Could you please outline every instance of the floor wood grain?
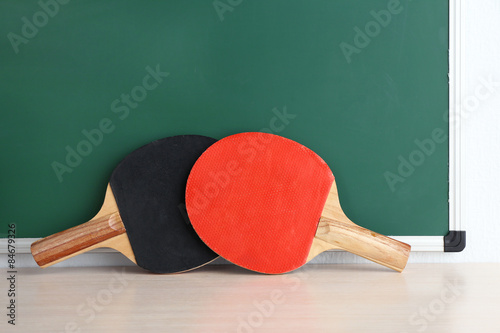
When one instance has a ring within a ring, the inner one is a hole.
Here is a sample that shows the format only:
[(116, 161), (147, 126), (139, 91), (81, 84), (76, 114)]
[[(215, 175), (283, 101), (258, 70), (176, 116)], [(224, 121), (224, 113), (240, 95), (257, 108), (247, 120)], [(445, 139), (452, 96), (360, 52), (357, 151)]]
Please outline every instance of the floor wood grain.
[(231, 265), (211, 265), (188, 273), (173, 275), (159, 275), (147, 273), (136, 267), (57, 268), (40, 269), (36, 268), (18, 269), (16, 276), (16, 326), (7, 324), (8, 274), (6, 269), (1, 269), (0, 300), (2, 307), (0, 332), (269, 332), (395, 332), (399, 333), (422, 332), (500, 332), (497, 318), (500, 307), (500, 264), (410, 264), (402, 274), (374, 264), (359, 265), (307, 265), (295, 272), (283, 275), (266, 275), (250, 272)]

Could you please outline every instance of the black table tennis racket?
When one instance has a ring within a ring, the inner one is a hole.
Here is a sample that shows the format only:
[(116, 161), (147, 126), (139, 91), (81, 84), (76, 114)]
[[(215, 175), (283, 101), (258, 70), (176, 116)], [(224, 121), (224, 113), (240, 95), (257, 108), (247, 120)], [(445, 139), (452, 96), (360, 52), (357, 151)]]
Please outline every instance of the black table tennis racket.
[(103, 206), (96, 216), (88, 222), (37, 241), (32, 244), (31, 251), (35, 260), (39, 266), (46, 267), (84, 252), (101, 247), (109, 247), (117, 250), (141, 267), (155, 273), (175, 273), (193, 269), (213, 261), (218, 256), (202, 242), (193, 229), (185, 212), (185, 187), (190, 170), (199, 156), (217, 140), (208, 137), (192, 135), (170, 137), (155, 141), (140, 148), (131, 153), (116, 167), (111, 176)]

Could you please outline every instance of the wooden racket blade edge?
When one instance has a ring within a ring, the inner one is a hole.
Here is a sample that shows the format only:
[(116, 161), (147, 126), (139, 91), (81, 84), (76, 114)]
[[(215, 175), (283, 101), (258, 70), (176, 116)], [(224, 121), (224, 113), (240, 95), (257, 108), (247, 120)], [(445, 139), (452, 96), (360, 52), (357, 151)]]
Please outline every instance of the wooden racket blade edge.
[(31, 252), (34, 259), (40, 267), (45, 268), (80, 254), (97, 248), (106, 247), (112, 248), (120, 252), (133, 262), (136, 263), (135, 257), (133, 252), (124, 226), (121, 220), (113, 194), (108, 184), (105, 200), (101, 209), (93, 219), (85, 223), (36, 241), (31, 246)]
[(308, 262), (324, 251), (336, 249), (344, 250), (350, 252), (397, 271), (402, 272), (406, 266), (411, 249), (410, 245), (393, 239), (361, 227), (349, 220), (341, 208), (335, 180), (332, 186), (319, 222), (317, 231), (307, 259)]

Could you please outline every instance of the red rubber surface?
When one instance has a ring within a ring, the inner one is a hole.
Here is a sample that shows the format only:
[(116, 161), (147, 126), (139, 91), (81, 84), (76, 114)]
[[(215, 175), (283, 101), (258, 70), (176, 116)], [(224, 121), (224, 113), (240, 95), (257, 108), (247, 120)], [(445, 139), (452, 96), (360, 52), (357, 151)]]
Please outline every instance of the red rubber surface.
[(284, 273), (295, 269), (305, 264), (327, 196), (334, 179), (332, 172), (324, 161), (311, 150), (289, 139), (266, 133), (243, 133), (227, 137), (215, 143), (204, 152), (195, 164), (188, 179), (186, 191), (186, 205), (191, 223), (202, 240), (215, 252), (229, 261), (248, 269), (264, 273)]

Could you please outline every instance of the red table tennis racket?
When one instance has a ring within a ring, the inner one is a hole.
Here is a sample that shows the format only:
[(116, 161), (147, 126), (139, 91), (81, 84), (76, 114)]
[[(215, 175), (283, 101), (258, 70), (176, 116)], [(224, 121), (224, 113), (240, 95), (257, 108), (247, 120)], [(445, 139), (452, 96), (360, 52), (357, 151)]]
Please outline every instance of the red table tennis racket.
[(109, 247), (117, 250), (141, 267), (156, 273), (172, 273), (190, 270), (205, 264), (215, 259), (217, 255), (206, 246), (198, 237), (190, 224), (184, 209), (185, 185), (192, 166), (203, 151), (217, 140), (208, 137), (193, 135), (186, 135), (166, 138), (153, 142), (138, 149), (130, 154), (116, 167), (111, 176), (102, 208), (91, 221), (37, 241), (32, 244), (31, 249), (35, 261), (43, 268), (98, 247)]
[(348, 251), (398, 271), (402, 271), (406, 265), (410, 250), (409, 245), (360, 227), (349, 220), (343, 212), (339, 202), (333, 174), (326, 163), (315, 153), (301, 144), (279, 136), (265, 133), (242, 133), (227, 137), (215, 143), (202, 154), (193, 167), (188, 179), (186, 191), (186, 206), (192, 225), (202, 240), (216, 253), (235, 264), (261, 273), (284, 273), (300, 267), (322, 251), (335, 248)]

